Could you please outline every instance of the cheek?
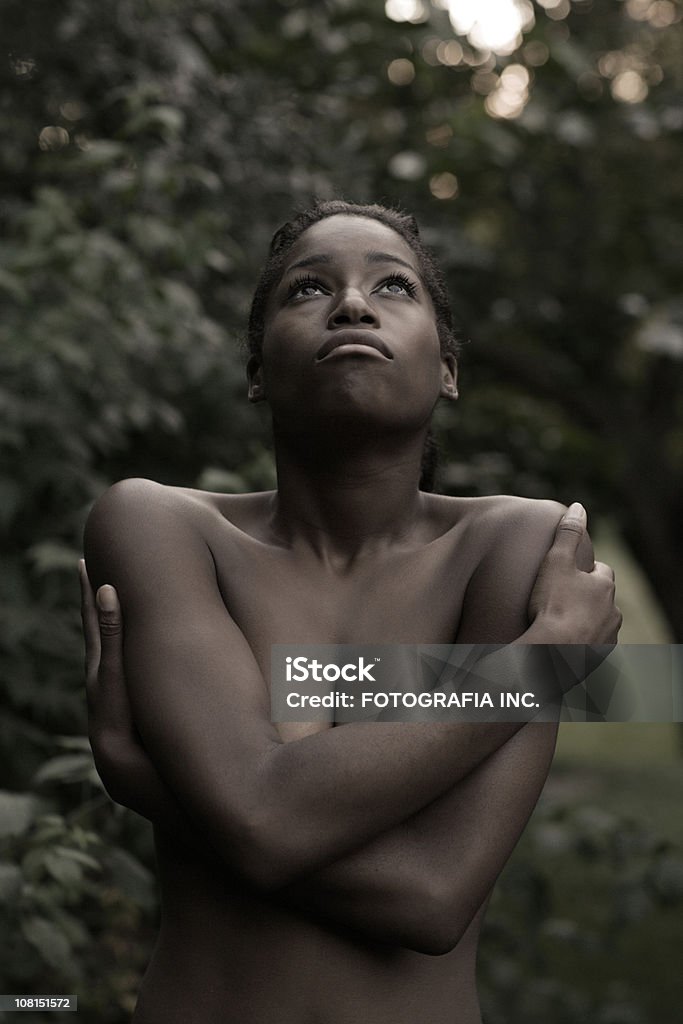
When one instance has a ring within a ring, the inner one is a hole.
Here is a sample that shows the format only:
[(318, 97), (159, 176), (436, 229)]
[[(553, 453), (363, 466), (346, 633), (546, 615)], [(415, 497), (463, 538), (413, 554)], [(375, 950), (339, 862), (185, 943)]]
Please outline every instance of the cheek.
[(432, 324), (426, 325), (422, 323), (416, 333), (416, 342), (413, 347), (412, 359), (414, 364), (422, 367), (425, 375), (430, 376), (435, 374), (440, 377), (441, 367), (441, 345), (436, 326)]
[(287, 328), (287, 324), (282, 322), (282, 318), (278, 317), (266, 325), (263, 341), (262, 352), (263, 371), (266, 378), (272, 378), (279, 377), (287, 365), (292, 365), (296, 359), (296, 351), (295, 338)]
[(432, 407), (437, 401), (441, 391), (443, 371), (440, 340), (435, 327), (432, 326), (423, 332), (420, 344), (415, 346), (411, 361), (410, 386), (416, 399)]

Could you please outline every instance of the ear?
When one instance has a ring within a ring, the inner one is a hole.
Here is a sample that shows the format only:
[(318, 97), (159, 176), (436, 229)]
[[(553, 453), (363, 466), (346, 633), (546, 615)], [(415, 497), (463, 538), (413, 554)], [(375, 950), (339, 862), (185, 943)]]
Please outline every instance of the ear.
[(248, 392), (248, 400), (253, 403), (264, 401), (266, 397), (265, 392), (265, 387), (263, 379), (263, 370), (261, 360), (256, 356), (251, 356), (248, 361), (247, 366)]
[(441, 396), (453, 401), (458, 398), (457, 381), (457, 362), (454, 356), (449, 354), (443, 357), (441, 361)]

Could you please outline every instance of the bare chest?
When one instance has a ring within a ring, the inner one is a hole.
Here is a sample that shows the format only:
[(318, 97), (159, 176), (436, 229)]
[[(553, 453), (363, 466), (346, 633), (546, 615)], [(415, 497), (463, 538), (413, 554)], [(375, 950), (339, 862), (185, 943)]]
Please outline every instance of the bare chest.
[(213, 544), (218, 580), (226, 606), (244, 634), (262, 667), (269, 663), (271, 643), (446, 643), (455, 641), (467, 585), (478, 562), (474, 554), (460, 556), (455, 539), (451, 536), (412, 550), (399, 550), (363, 561), (341, 574), (285, 549), (268, 547), (227, 531)]

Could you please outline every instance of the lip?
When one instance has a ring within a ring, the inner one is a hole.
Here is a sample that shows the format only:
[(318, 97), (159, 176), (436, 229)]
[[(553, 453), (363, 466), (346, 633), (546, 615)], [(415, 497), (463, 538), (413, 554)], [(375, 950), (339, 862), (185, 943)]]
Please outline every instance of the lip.
[(316, 361), (322, 361), (334, 351), (342, 347), (347, 347), (351, 349), (366, 348), (372, 349), (388, 360), (394, 359), (386, 343), (375, 332), (361, 329), (342, 329), (333, 332), (325, 341), (316, 354)]

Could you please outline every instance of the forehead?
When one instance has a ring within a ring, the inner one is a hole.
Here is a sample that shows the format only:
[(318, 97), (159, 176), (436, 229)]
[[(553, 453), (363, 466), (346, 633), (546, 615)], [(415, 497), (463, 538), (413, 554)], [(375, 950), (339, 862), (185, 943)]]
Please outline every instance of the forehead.
[(396, 231), (384, 224), (371, 218), (354, 215), (337, 214), (319, 221), (304, 231), (292, 247), (285, 260), (285, 268), (303, 258), (324, 254), (336, 260), (346, 257), (363, 259), (370, 253), (383, 253), (398, 257), (419, 272), (419, 263), (415, 254), (409, 245)]

